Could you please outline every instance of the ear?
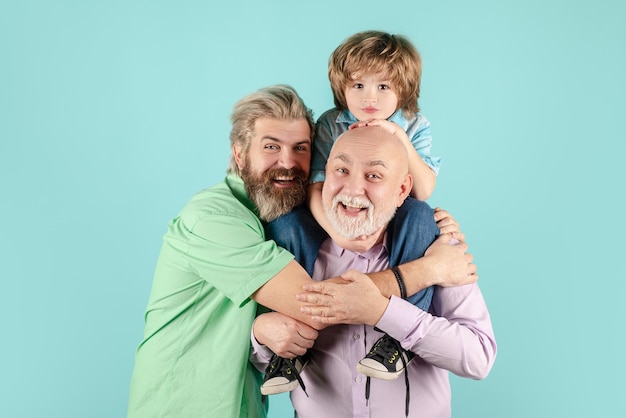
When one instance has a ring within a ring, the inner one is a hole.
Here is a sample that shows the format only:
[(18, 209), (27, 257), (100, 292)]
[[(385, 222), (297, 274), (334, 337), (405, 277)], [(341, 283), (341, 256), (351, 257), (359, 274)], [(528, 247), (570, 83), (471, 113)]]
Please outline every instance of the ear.
[(243, 167), (244, 157), (241, 145), (237, 143), (236, 142), (233, 146), (233, 156), (236, 163), (240, 171)]
[(399, 194), (397, 206), (400, 207), (404, 201), (410, 194), (412, 190), (413, 182), (411, 174), (407, 174), (402, 182), (400, 186), (400, 194)]

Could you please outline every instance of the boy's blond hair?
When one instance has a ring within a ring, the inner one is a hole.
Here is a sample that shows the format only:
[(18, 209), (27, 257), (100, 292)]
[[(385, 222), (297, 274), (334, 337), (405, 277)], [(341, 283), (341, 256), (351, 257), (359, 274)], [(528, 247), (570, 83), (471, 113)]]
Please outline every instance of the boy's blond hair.
[(379, 31), (364, 31), (352, 35), (336, 48), (330, 57), (328, 73), (336, 107), (341, 110), (347, 110), (345, 95), (346, 87), (352, 84), (354, 77), (369, 74), (382, 73), (389, 79), (391, 86), (398, 98), (398, 109), (402, 109), (406, 117), (411, 117), (419, 111), (418, 101), (419, 97), (422, 67), (422, 62), (418, 51), (406, 37)]

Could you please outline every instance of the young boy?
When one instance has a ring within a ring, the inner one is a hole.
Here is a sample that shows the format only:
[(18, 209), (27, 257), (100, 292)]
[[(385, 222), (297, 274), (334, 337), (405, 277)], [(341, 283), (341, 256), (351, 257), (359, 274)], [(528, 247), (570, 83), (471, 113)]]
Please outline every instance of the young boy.
[[(315, 257), (322, 242), (329, 236), (343, 248), (359, 251), (359, 241), (366, 243), (368, 237), (344, 237), (336, 233), (326, 218), (321, 201), (321, 191), (325, 176), (325, 166), (333, 144), (337, 137), (347, 130), (369, 125), (379, 125), (401, 139), (409, 154), (409, 168), (414, 184), (411, 195), (398, 210), (387, 232), (390, 260), (412, 260), (425, 255), (415, 251), (417, 240), (433, 238), (424, 236), (428, 232), (419, 230), (422, 220), (433, 215), (433, 211), (423, 201), (430, 197), (435, 186), (440, 160), (430, 155), (431, 137), (429, 121), (419, 113), (418, 101), (421, 77), (421, 58), (415, 47), (405, 37), (377, 31), (364, 31), (349, 37), (332, 53), (329, 62), (329, 78), (336, 107), (323, 113), (317, 121), (313, 148), (309, 194), (309, 209), (301, 207), (269, 224), (267, 228), (267, 236), (295, 254), (297, 260), (306, 260), (303, 266), (311, 274)], [(385, 334), (374, 346), (368, 355), (357, 364), (357, 370), (367, 376), (389, 380), (397, 378), (414, 356), (412, 352), (405, 351), (397, 341)], [(307, 361), (302, 358), (288, 360), (275, 357), (268, 368), (261, 393), (270, 394), (292, 390), (299, 384), (298, 372)], [(432, 286), (406, 299), (424, 310), (429, 310), (433, 291)], [(306, 234), (316, 245), (304, 245), (301, 239)], [(444, 214), (435, 211), (435, 220), (440, 221)]]

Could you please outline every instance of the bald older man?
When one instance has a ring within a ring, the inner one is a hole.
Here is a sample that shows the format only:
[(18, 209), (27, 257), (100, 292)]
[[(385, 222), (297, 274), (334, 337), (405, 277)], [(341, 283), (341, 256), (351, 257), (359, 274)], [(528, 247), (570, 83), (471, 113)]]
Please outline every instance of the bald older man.
[[(367, 236), (369, 245), (363, 250), (362, 238), (355, 247), (359, 252), (340, 247), (329, 238), (323, 242), (313, 267), (312, 277), (320, 282), (306, 286), (307, 292), (299, 295), (299, 299), (311, 305), (302, 309), (316, 321), (335, 326), (321, 330), (315, 344), (308, 352), (311, 361), (301, 374), (307, 392), (296, 390), (291, 393), (291, 400), (299, 418), (339, 417), (451, 417), (449, 371), (463, 377), (482, 379), (489, 373), (496, 356), (496, 344), (487, 308), (477, 283), (455, 287), (435, 287), (431, 307), (426, 311), (396, 296), (385, 297), (366, 274), (384, 270), (402, 260), (390, 260), (390, 245), (387, 241), (387, 228), (396, 211), (413, 187), (406, 152), (399, 140), (380, 127), (363, 127), (346, 132), (336, 141), (328, 160), (323, 191), (323, 204), (326, 215), (337, 232), (350, 239)], [(387, 381), (367, 378), (356, 366), (382, 336), (384, 331), (417, 356), (406, 368), (406, 379)], [(262, 369), (270, 360), (276, 339), (271, 333), (273, 317), (266, 319), (262, 315), (255, 321), (252, 360)], [(340, 276), (346, 281), (324, 279)]]

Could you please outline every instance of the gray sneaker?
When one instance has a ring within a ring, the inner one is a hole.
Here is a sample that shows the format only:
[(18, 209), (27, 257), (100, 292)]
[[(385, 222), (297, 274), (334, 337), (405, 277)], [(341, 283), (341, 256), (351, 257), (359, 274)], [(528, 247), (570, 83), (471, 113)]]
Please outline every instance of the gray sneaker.
[(378, 340), (367, 355), (359, 361), (356, 368), (358, 372), (370, 377), (386, 380), (396, 380), (415, 357), (415, 353), (403, 349), (398, 341), (386, 334)]
[(285, 359), (274, 354), (269, 364), (266, 369), (264, 381), (261, 387), (261, 393), (264, 395), (276, 394), (291, 391), (300, 386), (306, 394), (305, 386), (300, 376), (300, 372), (308, 363), (309, 358), (308, 353), (304, 356), (300, 356), (292, 359)]

